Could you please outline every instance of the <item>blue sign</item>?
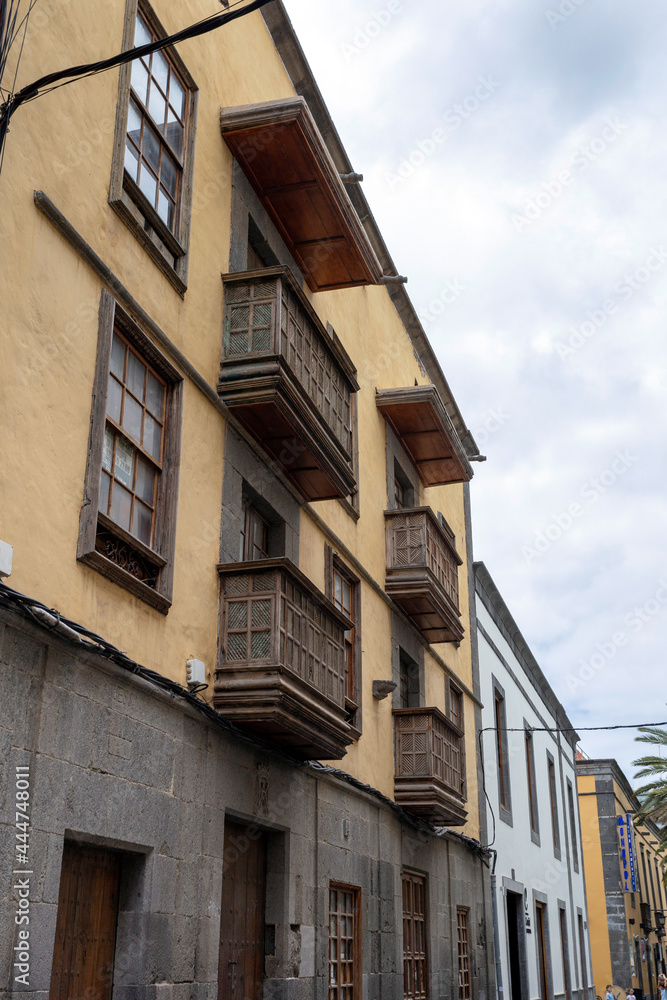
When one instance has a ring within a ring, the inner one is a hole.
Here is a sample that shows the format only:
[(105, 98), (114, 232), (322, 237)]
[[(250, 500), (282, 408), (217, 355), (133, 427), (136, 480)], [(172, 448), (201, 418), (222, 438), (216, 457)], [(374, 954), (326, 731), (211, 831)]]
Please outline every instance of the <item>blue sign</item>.
[(637, 892), (636, 878), (635, 857), (633, 839), (633, 829), (632, 816), (629, 812), (623, 816), (618, 816), (619, 852), (624, 892)]

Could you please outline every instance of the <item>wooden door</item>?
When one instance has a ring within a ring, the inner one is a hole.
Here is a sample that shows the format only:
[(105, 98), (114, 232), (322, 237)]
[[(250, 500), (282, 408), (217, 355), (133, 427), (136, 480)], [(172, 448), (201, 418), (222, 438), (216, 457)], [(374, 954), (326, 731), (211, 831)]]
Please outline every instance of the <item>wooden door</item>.
[(538, 902), (535, 909), (536, 919), (537, 955), (538, 960), (539, 994), (540, 1000), (549, 1000), (549, 981), (547, 951), (546, 924), (546, 909), (545, 904)]
[(73, 1000), (84, 996), (88, 1000), (110, 1000), (112, 991), (121, 859), (120, 853), (98, 848), (81, 846), (65, 841), (63, 853), (54, 951), (50, 989), (50, 1000)]
[(227, 821), (225, 825), (224, 838), (225, 843), (222, 894), (218, 989), (218, 1000), (261, 1000), (264, 969), (264, 943), (266, 876), (266, 835), (250, 840), (247, 835), (247, 826)]
[(428, 996), (427, 954), (426, 947), (426, 885), (424, 877), (413, 873), (403, 873), (402, 878), (403, 906), (403, 946), (404, 968), (404, 1000), (425, 1000)]

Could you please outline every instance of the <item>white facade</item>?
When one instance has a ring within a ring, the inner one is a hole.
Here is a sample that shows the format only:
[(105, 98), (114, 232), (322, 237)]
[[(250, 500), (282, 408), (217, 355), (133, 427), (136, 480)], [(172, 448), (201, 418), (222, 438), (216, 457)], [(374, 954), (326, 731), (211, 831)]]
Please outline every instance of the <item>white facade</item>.
[(475, 563), (475, 591), (483, 729), (482, 740), (489, 840), (496, 851), (496, 889), (498, 946), (504, 1000), (586, 1000), (595, 996), (591, 965), (575, 766), (576, 733), (547, 732), (543, 729), (566, 730), (572, 727), (516, 625), (483, 563)]

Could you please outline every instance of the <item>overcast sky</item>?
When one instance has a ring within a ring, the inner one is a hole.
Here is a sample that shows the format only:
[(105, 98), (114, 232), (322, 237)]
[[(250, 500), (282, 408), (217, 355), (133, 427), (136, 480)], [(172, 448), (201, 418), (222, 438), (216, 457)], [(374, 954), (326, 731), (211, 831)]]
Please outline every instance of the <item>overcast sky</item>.
[[(660, 0), (498, 0), (335, 0), (286, 0), (286, 5), (355, 169), (365, 175), (364, 190), (400, 272), (409, 275), (408, 289), (468, 424), (489, 461), (476, 467), (472, 488), (476, 558), (485, 562), (531, 648), (576, 727), (667, 720), (664, 662), (667, 643), (667, 522), (665, 496), (667, 234), (666, 17)], [(631, 733), (582, 733), (582, 748), (592, 757), (614, 756), (632, 780), (631, 761), (643, 752)]]

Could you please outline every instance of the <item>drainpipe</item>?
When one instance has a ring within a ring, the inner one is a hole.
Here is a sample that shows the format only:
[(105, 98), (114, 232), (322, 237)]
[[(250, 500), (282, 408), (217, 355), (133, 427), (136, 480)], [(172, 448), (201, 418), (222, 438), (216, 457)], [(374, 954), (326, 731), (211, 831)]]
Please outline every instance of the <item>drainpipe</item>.
[(497, 1000), (503, 1000), (504, 995), (503, 991), (502, 972), (502, 968), (500, 956), (500, 943), (497, 900), (496, 889), (496, 873), (495, 875), (497, 856), (497, 852), (493, 850), (493, 859), (490, 878), (491, 889), (492, 912), (496, 976)]

